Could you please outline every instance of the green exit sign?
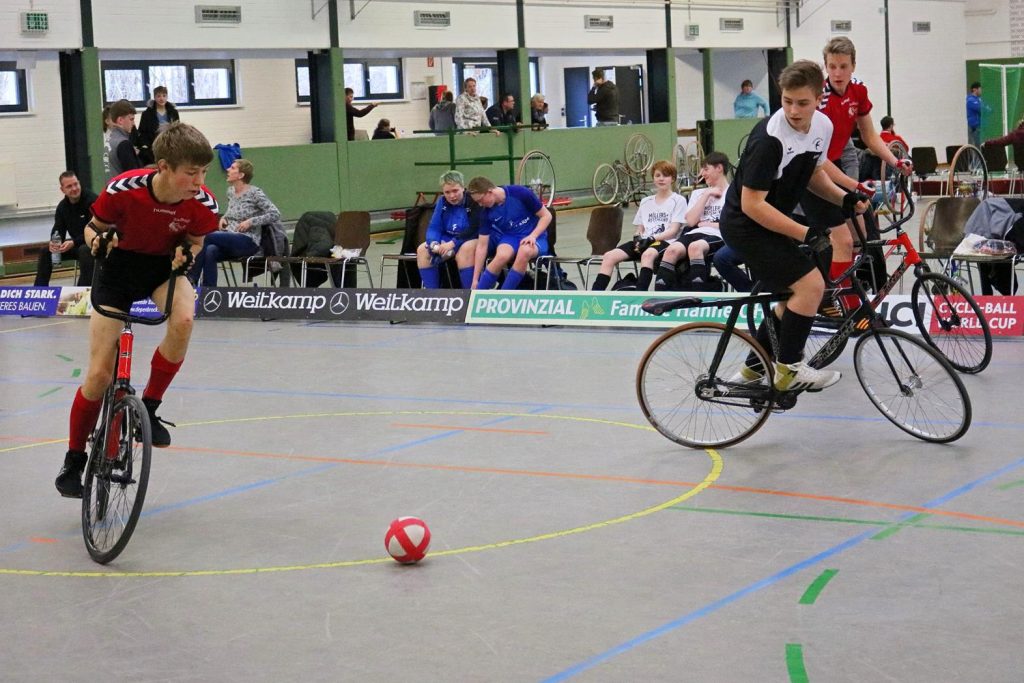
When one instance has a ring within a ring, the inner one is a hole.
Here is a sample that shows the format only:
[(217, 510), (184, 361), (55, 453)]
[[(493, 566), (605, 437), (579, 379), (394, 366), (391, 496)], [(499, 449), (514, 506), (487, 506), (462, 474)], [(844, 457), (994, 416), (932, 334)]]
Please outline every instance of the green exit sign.
[(43, 33), (47, 32), (49, 27), (48, 12), (31, 11), (21, 13), (21, 28), (23, 33)]

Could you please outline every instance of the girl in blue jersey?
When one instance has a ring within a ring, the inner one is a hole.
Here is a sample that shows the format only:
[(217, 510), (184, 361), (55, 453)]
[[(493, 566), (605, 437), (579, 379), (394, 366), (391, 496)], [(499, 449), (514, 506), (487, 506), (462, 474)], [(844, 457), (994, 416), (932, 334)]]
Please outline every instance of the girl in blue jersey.
[[(505, 266), (512, 264), (506, 277), (501, 289), (517, 289), (531, 260), (549, 252), (546, 231), (552, 219), (550, 212), (530, 189), (522, 186), (509, 185), (499, 187), (486, 177), (476, 177), (471, 180), (467, 188), (471, 197), (483, 208), (475, 257), (473, 284), (476, 289), (492, 289)], [(492, 262), (484, 267), (489, 252), (493, 254)]]
[(440, 183), (444, 199), (436, 204), (426, 234), (426, 239), (417, 249), (417, 263), (424, 287), (433, 289), (440, 286), (439, 265), (454, 256), (458, 268), (462, 289), (472, 288), (480, 208), (465, 191), (465, 183), (463, 174), (452, 169), (441, 176)]

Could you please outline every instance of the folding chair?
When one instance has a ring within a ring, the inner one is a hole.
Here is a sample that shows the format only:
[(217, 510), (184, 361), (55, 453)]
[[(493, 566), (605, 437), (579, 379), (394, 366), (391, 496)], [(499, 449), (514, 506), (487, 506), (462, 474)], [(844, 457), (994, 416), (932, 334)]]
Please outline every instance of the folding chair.
[[(396, 269), (402, 268), (402, 263), (407, 263), (411, 262), (415, 264), (417, 256), (415, 252), (405, 252), (401, 253), (382, 254), (379, 275), (379, 281), (383, 288), (384, 278), (384, 270), (387, 263), (392, 262)], [(423, 210), (419, 216), (415, 242), (417, 246), (425, 242), (427, 229), (433, 214), (431, 210)], [(446, 269), (441, 272), (446, 275)], [(396, 286), (398, 285), (396, 276)]]
[(362, 267), (365, 271), (370, 289), (374, 286), (372, 275), (366, 253), (371, 242), (370, 229), (370, 213), (365, 211), (341, 211), (338, 216), (335, 226), (335, 244), (346, 250), (359, 250), (359, 256), (344, 257), (340, 259), (332, 259), (331, 268), (332, 278), (336, 286), (340, 287), (344, 286), (347, 268), (351, 265), (355, 268)]

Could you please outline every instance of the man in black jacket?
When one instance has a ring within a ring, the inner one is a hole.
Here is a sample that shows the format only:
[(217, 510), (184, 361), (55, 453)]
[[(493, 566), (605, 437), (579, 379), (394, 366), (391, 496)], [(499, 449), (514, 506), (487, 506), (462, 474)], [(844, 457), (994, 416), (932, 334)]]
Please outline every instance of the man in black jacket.
[(594, 85), (588, 93), (588, 104), (593, 105), (598, 126), (619, 125), (619, 105), (617, 89), (614, 83), (605, 79), (604, 69), (593, 69), (592, 74)]
[(59, 252), (64, 259), (75, 259), (79, 261), (79, 269), (78, 286), (87, 286), (91, 284), (94, 260), (89, 248), (84, 242), (84, 229), (91, 218), (91, 206), (98, 196), (90, 190), (83, 190), (74, 172), (66, 171), (59, 175), (60, 189), (64, 196), (56, 208), (53, 228), (51, 232), (56, 231), (61, 239), (60, 244), (52, 243), (49, 250), (42, 251), (39, 256), (34, 286), (48, 286), (52, 273), (52, 252)]

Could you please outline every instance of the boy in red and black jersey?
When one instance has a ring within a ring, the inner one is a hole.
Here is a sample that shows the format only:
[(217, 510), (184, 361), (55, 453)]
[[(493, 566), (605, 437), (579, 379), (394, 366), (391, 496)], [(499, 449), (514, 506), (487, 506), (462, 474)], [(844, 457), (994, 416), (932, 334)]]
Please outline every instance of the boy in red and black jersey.
[[(187, 278), (177, 272), (201, 249), (204, 235), (218, 228), (218, 207), (215, 199), (203, 183), (214, 153), (207, 139), (194, 127), (178, 122), (168, 127), (152, 144), (157, 168), (131, 170), (114, 177), (92, 207), (93, 219), (85, 229), (85, 241), (95, 253), (106, 248), (108, 257), (98, 262), (92, 301), (98, 305), (127, 312), (134, 301), (150, 298), (159, 306), (164, 306), (171, 276), (177, 277), (171, 311), (164, 338), (153, 355), (150, 377), (142, 395), (151, 419), (153, 447), (167, 447), (171, 437), (155, 413), (166, 390), (185, 358), (193, 322), (195, 293)], [(75, 395), (70, 415), (69, 448), (55, 486), (64, 497), (82, 497), (81, 477), (87, 458), (84, 445), (99, 416), (103, 395), (112, 377), (121, 322), (93, 312), (90, 321), (90, 363), (83, 383)]]
[[(866, 86), (852, 75), (856, 64), (856, 48), (848, 38), (838, 37), (828, 42), (823, 51), (827, 76), (818, 110), (826, 115), (833, 124), (833, 136), (827, 152), (826, 173), (833, 182), (848, 192), (859, 191), (870, 196), (875, 193), (870, 189), (859, 186), (858, 180), (845, 175), (839, 168), (839, 161), (855, 127), (859, 130), (861, 139), (870, 150), (885, 163), (909, 176), (913, 168), (909, 159), (897, 160), (875, 129), (870, 114), (873, 108)], [(829, 275), (834, 279), (849, 268), (853, 259), (853, 233), (849, 229), (840, 209), (808, 191), (800, 202), (809, 225), (821, 228), (831, 228), (830, 238), (833, 250)], [(846, 303), (850, 306), (859, 305), (856, 295), (849, 295)]]

